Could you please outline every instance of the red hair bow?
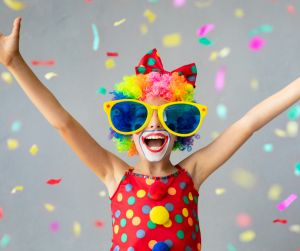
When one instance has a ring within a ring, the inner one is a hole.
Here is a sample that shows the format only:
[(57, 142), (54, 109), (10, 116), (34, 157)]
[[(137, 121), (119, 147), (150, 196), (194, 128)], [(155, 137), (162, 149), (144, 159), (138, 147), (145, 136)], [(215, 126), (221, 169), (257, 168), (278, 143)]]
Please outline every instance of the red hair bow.
[(197, 69), (195, 63), (192, 63), (181, 67), (174, 70), (170, 72), (164, 70), (163, 67), (160, 57), (156, 49), (155, 48), (151, 50), (140, 60), (139, 66), (135, 67), (136, 72), (136, 76), (138, 74), (148, 74), (153, 71), (158, 71), (163, 74), (165, 73), (169, 73), (170, 75), (174, 72), (178, 72), (180, 74), (178, 75), (183, 75), (186, 77), (186, 81), (190, 84), (195, 88), (195, 83), (197, 75)]

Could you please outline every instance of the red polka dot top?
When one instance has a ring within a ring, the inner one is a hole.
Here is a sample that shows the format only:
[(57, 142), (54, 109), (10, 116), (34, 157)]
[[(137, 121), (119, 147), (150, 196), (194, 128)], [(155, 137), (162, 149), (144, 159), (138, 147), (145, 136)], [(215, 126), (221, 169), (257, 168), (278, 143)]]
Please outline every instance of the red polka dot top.
[(198, 211), (198, 200), (199, 194), (189, 173), (176, 164), (177, 171), (167, 176), (157, 177), (134, 173), (132, 167), (125, 173), (121, 180), (117, 189), (110, 200), (112, 215), (112, 220), (113, 234), (110, 251), (155, 251), (159, 250), (164, 251), (201, 251), (201, 234), (199, 226)]

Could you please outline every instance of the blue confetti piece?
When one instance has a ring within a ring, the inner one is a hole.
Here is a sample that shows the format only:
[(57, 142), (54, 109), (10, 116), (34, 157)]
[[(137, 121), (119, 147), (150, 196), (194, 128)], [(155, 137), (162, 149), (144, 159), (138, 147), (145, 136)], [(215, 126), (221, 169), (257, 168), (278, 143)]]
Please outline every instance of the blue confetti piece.
[(227, 247), (229, 251), (236, 251), (236, 250), (233, 245), (229, 244), (228, 243)]
[(271, 144), (264, 144), (263, 146), (263, 150), (267, 152), (272, 152), (273, 150), (273, 145)]
[(287, 115), (290, 120), (298, 118), (300, 115), (300, 105), (297, 104), (293, 106), (287, 111)]
[(99, 87), (98, 91), (97, 89), (97, 93), (99, 93), (105, 95), (106, 93), (106, 89), (102, 87)]
[(226, 119), (227, 115), (227, 109), (225, 105), (221, 104), (219, 104), (216, 109), (216, 112), (219, 118), (222, 119)]
[(13, 122), (11, 126), (11, 130), (12, 132), (16, 132), (20, 130), (18, 129), (20, 129), (22, 125), (22, 121), (21, 120), (17, 120)]
[(92, 24), (93, 34), (94, 34), (93, 49), (94, 51), (98, 50), (100, 41), (100, 39), (96, 25), (93, 23)]
[(1, 247), (7, 247), (9, 245), (10, 241), (10, 236), (7, 234), (5, 234), (2, 238), (0, 244), (1, 242)]
[(300, 162), (299, 162), (295, 164), (294, 168), (295, 170), (294, 169), (294, 173), (296, 176), (300, 176)]

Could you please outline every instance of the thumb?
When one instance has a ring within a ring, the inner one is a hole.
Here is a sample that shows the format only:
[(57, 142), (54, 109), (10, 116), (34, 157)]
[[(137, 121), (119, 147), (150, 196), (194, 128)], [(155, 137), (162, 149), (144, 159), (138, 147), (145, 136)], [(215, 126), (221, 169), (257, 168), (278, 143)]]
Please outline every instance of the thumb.
[(20, 31), (20, 27), (21, 17), (19, 17), (15, 19), (14, 22), (14, 26), (12, 32), (12, 34), (11, 35), (15, 37), (18, 36), (19, 36)]

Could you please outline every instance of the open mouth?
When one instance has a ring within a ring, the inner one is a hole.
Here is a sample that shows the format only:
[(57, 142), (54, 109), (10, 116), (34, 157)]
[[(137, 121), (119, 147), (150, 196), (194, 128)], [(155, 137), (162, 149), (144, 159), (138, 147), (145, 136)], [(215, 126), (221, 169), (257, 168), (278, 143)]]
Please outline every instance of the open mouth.
[(158, 152), (162, 150), (168, 141), (168, 136), (165, 135), (161, 133), (151, 133), (146, 136), (147, 137), (142, 137), (142, 142), (145, 144), (149, 151), (154, 152)]

